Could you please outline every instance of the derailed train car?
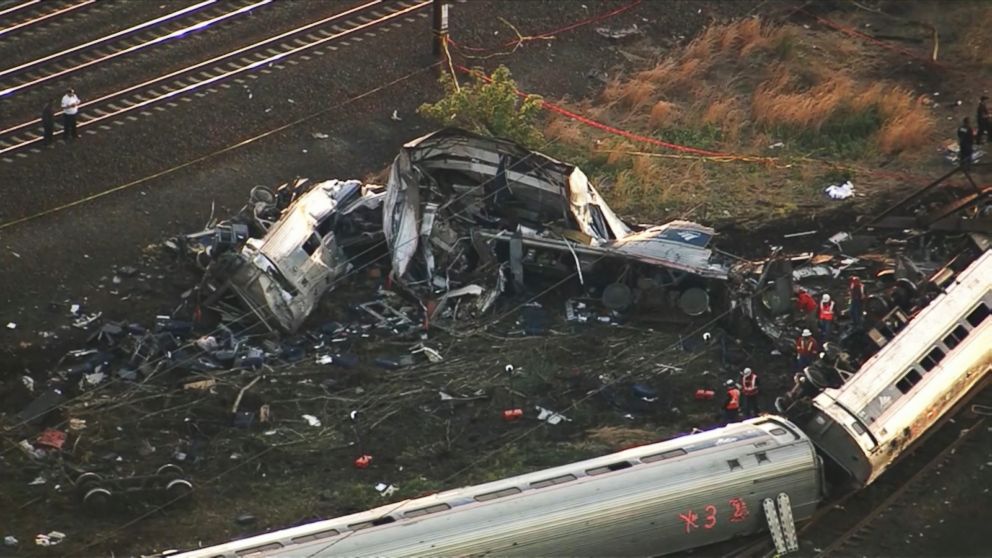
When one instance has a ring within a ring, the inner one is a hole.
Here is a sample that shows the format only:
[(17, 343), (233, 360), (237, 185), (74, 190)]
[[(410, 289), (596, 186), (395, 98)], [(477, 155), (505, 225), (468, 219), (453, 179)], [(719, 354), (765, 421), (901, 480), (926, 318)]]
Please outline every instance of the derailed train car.
[(763, 507), (787, 494), (792, 518), (784, 511), (785, 521), (809, 519), (818, 505), (823, 490), (821, 463), (811, 442), (793, 423), (779, 417), (763, 417), (692, 435), (480, 485), (461, 488), (376, 508), (365, 512), (304, 525), (181, 554), (185, 558), (288, 556), (328, 557), (337, 556), (657, 556), (694, 548), (767, 529)]
[(856, 485), (864, 486), (872, 482), (955, 405), (987, 380), (992, 367), (992, 251), (986, 251), (948, 285), (945, 291), (929, 303), (896, 335), (839, 387), (825, 389), (813, 399), (811, 413), (803, 428), (820, 450), (852, 477)]

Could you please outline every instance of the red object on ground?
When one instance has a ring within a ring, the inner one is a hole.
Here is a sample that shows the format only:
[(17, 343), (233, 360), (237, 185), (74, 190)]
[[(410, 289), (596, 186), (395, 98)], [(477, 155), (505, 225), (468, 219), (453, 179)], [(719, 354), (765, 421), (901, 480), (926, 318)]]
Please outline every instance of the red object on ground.
[(354, 461), (354, 466), (359, 469), (364, 469), (368, 468), (373, 458), (372, 456), (367, 454), (363, 454)]
[(701, 389), (697, 389), (695, 393), (695, 398), (698, 400), (706, 400), (713, 399), (715, 392), (712, 390)]
[(65, 432), (53, 429), (47, 429), (41, 433), (36, 441), (36, 445), (43, 446), (54, 449), (61, 449), (65, 442), (67, 436)]
[(502, 417), (504, 421), (510, 422), (515, 421), (523, 417), (523, 410), (518, 408), (514, 409), (507, 409), (502, 412)]

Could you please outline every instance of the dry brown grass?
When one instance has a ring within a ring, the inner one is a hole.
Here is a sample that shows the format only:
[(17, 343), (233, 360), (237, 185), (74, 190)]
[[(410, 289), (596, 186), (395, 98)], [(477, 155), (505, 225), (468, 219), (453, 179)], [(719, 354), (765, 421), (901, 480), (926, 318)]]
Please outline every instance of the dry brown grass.
[[(752, 18), (731, 24), (711, 26), (682, 50), (665, 57), (651, 66), (607, 85), (598, 100), (576, 110), (598, 120), (633, 132), (687, 145), (740, 154), (789, 157), (814, 152), (820, 157), (838, 154), (846, 163), (885, 155), (916, 162), (931, 156), (936, 122), (915, 93), (895, 83), (877, 80), (878, 57), (869, 55), (866, 47), (851, 41), (843, 49), (830, 45), (838, 40), (828, 32), (807, 31), (797, 26), (777, 27)], [(708, 222), (725, 220), (758, 222), (770, 215), (781, 215), (823, 200), (822, 190), (836, 169), (803, 161), (771, 165), (708, 162), (690, 158), (662, 157), (649, 153), (657, 148), (569, 123), (553, 121), (548, 127), (548, 136), (562, 141), (609, 176), (611, 186), (605, 193), (612, 207), (622, 215), (650, 223), (684, 216)], [(783, 140), (786, 146), (769, 152), (769, 146)], [(856, 183), (868, 185), (868, 177), (858, 176)]]

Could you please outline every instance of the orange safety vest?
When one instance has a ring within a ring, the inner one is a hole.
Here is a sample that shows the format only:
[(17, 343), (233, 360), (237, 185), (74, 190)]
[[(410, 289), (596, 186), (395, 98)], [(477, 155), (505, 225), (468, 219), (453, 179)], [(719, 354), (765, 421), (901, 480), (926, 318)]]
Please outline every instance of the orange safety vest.
[(726, 404), (724, 408), (727, 410), (738, 410), (740, 405), (740, 390), (735, 387), (728, 389), (729, 400)]
[(816, 340), (812, 337), (800, 337), (796, 339), (796, 350), (799, 355), (811, 355), (815, 353), (816, 349)]
[(821, 320), (832, 321), (834, 314), (834, 300), (826, 303), (820, 303), (819, 308), (819, 319)]
[(748, 396), (756, 395), (758, 391), (756, 383), (757, 377), (756, 373), (752, 372), (752, 373), (743, 377), (742, 379), (743, 395)]

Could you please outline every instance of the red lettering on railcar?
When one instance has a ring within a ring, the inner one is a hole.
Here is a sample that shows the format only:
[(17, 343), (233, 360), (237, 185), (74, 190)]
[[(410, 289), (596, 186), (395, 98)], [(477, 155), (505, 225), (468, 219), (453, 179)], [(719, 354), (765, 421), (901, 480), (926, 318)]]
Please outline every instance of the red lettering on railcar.
[(733, 513), (730, 519), (731, 522), (740, 522), (745, 520), (750, 515), (745, 501), (739, 497), (728, 500), (733, 509)]
[(698, 515), (694, 511), (690, 509), (687, 513), (681, 514), (680, 513), (679, 517), (684, 523), (685, 533), (689, 533), (693, 529), (698, 527), (697, 523)]
[(710, 529), (716, 526), (717, 520), (717, 510), (716, 506), (712, 505), (707, 505), (705, 508), (707, 514), (706, 518), (707, 520), (703, 527), (706, 529)]

